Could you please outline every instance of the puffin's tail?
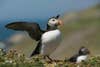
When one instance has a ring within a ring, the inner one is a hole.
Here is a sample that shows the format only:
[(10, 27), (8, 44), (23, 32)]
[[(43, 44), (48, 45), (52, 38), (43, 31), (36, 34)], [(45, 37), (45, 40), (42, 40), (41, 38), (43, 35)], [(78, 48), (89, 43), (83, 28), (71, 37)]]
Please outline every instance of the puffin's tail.
[(41, 45), (41, 40), (37, 45), (35, 49), (36, 50), (33, 50), (32, 54), (29, 56), (31, 57), (35, 55), (36, 55), (40, 54), (42, 43)]

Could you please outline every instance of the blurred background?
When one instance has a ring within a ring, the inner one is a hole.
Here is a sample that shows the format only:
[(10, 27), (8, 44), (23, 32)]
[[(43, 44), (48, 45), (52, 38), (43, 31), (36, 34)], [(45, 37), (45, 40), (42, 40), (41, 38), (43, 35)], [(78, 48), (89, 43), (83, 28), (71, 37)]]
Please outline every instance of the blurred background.
[(58, 14), (62, 15), (61, 16), (60, 18), (63, 20), (64, 24), (64, 26), (60, 28), (62, 32), (62, 41), (60, 45), (51, 55), (52, 58), (60, 59), (64, 59), (66, 57), (72, 56), (74, 52), (75, 54), (81, 46), (84, 46), (88, 48), (94, 56), (96, 55), (100, 55), (100, 1), (98, 0), (49, 0), (42, 0), (44, 1), (36, 0), (9, 0), (11, 1), (5, 0), (0, 0), (0, 48), (2, 48), (6, 50), (13, 48), (24, 53), (25, 53), (26, 56), (29, 56), (33, 50), (36, 46), (37, 42), (33, 41), (26, 32), (15, 31), (6, 29), (5, 28), (4, 26), (9, 23), (11, 22), (18, 21), (22, 21), (35, 22), (39, 23), (42, 29), (45, 29), (46, 27), (46, 23), (47, 23), (49, 18)]

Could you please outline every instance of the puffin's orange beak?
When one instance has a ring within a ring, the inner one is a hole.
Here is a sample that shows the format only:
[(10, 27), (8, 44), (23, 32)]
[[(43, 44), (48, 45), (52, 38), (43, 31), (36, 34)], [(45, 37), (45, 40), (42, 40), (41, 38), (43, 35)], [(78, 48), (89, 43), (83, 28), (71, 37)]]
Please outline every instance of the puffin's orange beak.
[(58, 20), (58, 26), (62, 26), (63, 24), (64, 23), (60, 20)]

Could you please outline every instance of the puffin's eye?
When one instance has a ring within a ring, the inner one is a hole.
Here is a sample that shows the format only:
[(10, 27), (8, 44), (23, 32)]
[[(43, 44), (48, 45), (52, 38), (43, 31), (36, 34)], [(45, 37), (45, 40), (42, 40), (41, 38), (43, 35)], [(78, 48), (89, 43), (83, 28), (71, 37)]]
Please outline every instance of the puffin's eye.
[(55, 19), (52, 19), (52, 21), (55, 21)]

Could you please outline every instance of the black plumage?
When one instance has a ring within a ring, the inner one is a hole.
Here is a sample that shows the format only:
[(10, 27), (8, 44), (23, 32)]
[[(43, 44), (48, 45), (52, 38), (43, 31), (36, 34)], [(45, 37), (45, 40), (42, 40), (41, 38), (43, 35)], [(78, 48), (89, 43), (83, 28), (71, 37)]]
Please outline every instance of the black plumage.
[(42, 47), (41, 40), (37, 45), (35, 49), (36, 50), (33, 50), (32, 54), (29, 56), (31, 57), (35, 55), (36, 55), (40, 54), (41, 48)]
[(71, 57), (69, 57), (71, 58), (66, 61), (72, 62), (76, 62), (77, 60), (77, 56), (78, 58), (79, 54), (77, 54), (75, 55)]
[(90, 54), (90, 52), (86, 47), (82, 46), (79, 50), (77, 54), (74, 55), (67, 60), (65, 61), (74, 62), (76, 63), (78, 58), (78, 57), (83, 56)]
[(5, 27), (9, 29), (20, 31), (24, 31), (28, 32), (29, 36), (33, 39), (37, 41), (41, 39), (41, 35), (46, 31), (41, 30), (39, 24), (35, 23), (23, 22), (13, 22), (8, 24), (5, 26)]

